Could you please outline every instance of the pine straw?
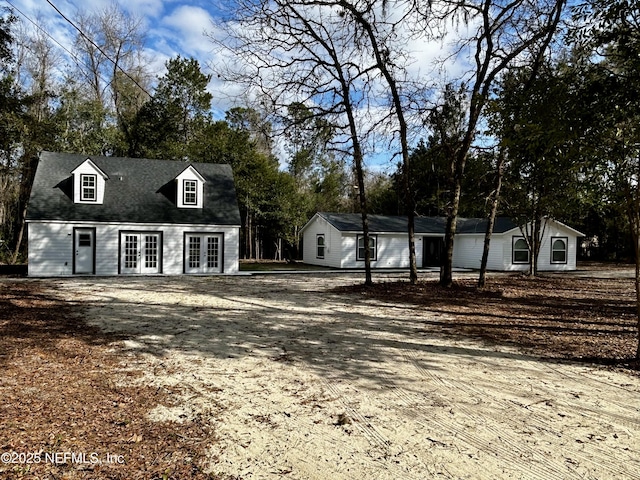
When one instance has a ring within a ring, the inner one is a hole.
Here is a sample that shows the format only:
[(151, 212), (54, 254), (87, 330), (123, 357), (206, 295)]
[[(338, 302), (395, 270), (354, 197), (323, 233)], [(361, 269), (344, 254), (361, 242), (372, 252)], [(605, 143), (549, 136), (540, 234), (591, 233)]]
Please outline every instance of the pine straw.
[(545, 275), (533, 278), (522, 275), (495, 276), (488, 280), (484, 289), (477, 288), (475, 279), (458, 279), (451, 288), (440, 287), (436, 281), (427, 281), (412, 285), (407, 282), (378, 283), (370, 287), (359, 285), (336, 289), (341, 293), (351, 293), (385, 302), (414, 305), (418, 309), (441, 314), (424, 321), (424, 333), (457, 335), (478, 338), (489, 343), (514, 346), (525, 352), (545, 358), (561, 359), (602, 364), (627, 369), (631, 373), (640, 371), (635, 355), (638, 338), (634, 283), (632, 279), (610, 278), (574, 278), (558, 275)]
[[(170, 423), (158, 423), (147, 420), (149, 410), (160, 404), (171, 405), (171, 391), (141, 386), (122, 386), (114, 380), (123, 376), (118, 358), (108, 344), (118, 339), (103, 337), (98, 330), (89, 327), (62, 303), (47, 296), (35, 282), (19, 282), (12, 285), (4, 283), (0, 292), (0, 364), (3, 372), (0, 383), (0, 453), (35, 454), (30, 459), (41, 463), (24, 463), (25, 457), (18, 459), (18, 463), (0, 462), (0, 478), (25, 479), (201, 479), (222, 478), (204, 473), (205, 449), (215, 441), (215, 435), (206, 424), (195, 421), (177, 426)], [(139, 376), (137, 372), (127, 372), (133, 377)]]

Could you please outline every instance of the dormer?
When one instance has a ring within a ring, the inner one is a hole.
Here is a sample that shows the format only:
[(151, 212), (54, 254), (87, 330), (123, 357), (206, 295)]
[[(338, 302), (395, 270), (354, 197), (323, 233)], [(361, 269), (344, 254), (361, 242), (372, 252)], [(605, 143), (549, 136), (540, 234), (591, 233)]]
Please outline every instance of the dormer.
[(199, 209), (203, 208), (203, 199), (205, 179), (191, 164), (176, 177), (177, 189), (177, 204), (178, 208), (194, 208)]
[(100, 169), (91, 159), (88, 158), (71, 172), (73, 180), (73, 199), (74, 203), (85, 204), (102, 204), (104, 197), (106, 180), (110, 177)]

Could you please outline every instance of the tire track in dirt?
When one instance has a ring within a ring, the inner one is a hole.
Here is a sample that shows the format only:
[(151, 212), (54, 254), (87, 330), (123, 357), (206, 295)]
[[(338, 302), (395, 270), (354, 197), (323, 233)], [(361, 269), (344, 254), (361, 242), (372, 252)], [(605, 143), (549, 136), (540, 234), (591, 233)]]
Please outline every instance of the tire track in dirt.
[[(404, 357), (414, 365), (421, 375), (435, 383), (438, 389), (443, 388), (447, 390), (445, 394), (429, 393), (435, 395), (440, 395), (442, 399), (451, 398), (460, 398), (461, 393), (473, 400), (478, 397), (490, 399), (489, 403), (502, 406), (506, 412), (515, 405), (527, 409), (526, 424), (562, 438), (562, 434), (549, 428), (547, 417), (539, 414), (523, 405), (516, 402), (499, 398), (486, 390), (482, 390), (468, 383), (452, 382), (443, 378), (421, 366), (415, 352), (403, 351)], [(578, 458), (587, 463), (596, 466), (613, 474), (618, 478), (640, 479), (640, 473), (636, 474), (632, 473), (628, 469), (610, 461), (608, 453), (592, 443), (589, 454), (579, 452), (574, 449), (571, 453), (571, 460)], [(501, 438), (508, 437), (508, 432), (490, 426), (489, 420), (481, 414), (466, 407), (463, 402), (458, 402), (455, 407), (476, 421), (483, 421), (487, 429)], [(511, 447), (523, 457), (549, 462), (549, 458), (541, 457), (536, 450), (529, 448), (522, 448), (516, 438), (506, 438)], [(554, 399), (554, 404), (563, 406), (569, 411), (575, 411), (579, 410), (581, 414), (586, 410), (590, 412), (592, 419), (601, 421), (600, 412), (575, 403)], [(578, 478), (583, 477), (577, 472), (573, 471), (568, 465), (555, 462), (557, 468), (565, 471), (570, 470)], [(518, 427), (509, 416), (505, 415), (502, 420), (509, 422), (511, 429)], [(494, 368), (495, 365), (480, 360), (478, 361)], [(624, 420), (629, 418), (614, 415), (617, 419)], [(525, 397), (527, 392), (522, 391), (521, 392)]]
[[(422, 399), (415, 395), (400, 387), (395, 386), (392, 379), (387, 378), (387, 385), (389, 385), (390, 392), (400, 404), (399, 406), (403, 413), (426, 431), (433, 432), (433, 424), (435, 423), (441, 430), (447, 434), (451, 433), (447, 428), (444, 422), (437, 419), (439, 415), (436, 405), (431, 405), (432, 409), (425, 406), (426, 396)], [(491, 470), (480, 464), (475, 464), (475, 470), (479, 478), (490, 478), (495, 476), (495, 470)], [(436, 462), (440, 470), (444, 470), (448, 478), (456, 479), (461, 478), (465, 474), (463, 470), (457, 474), (450, 472), (445, 464), (440, 462)], [(431, 437), (428, 432), (425, 439), (434, 445), (451, 450), (454, 446), (445, 442)], [(455, 465), (448, 465), (449, 468), (455, 469)]]
[[(463, 414), (469, 424), (480, 426), (484, 431), (489, 433), (496, 443), (469, 434), (465, 429), (460, 427), (461, 422), (460, 418), (450, 418), (454, 416), (437, 415), (434, 417), (432, 411), (426, 411), (420, 404), (416, 405), (417, 410), (446, 431), (453, 432), (467, 443), (479, 449), (484, 452), (504, 459), (506, 463), (526, 474), (534, 473), (541, 478), (568, 478), (565, 473), (570, 473), (575, 478), (583, 478), (576, 472), (572, 471), (565, 465), (541, 454), (535, 449), (527, 446), (521, 439), (514, 436), (508, 432), (517, 426), (509, 423), (510, 429), (494, 426), (495, 420), (484, 415), (477, 410), (464, 406), (468, 403), (479, 404), (493, 404), (493, 402), (478, 402), (478, 396), (489, 396), (460, 382), (453, 383), (425, 369), (417, 363), (416, 353), (406, 350), (402, 352), (405, 359), (412, 363), (421, 374), (429, 379), (434, 379), (438, 389), (429, 392), (429, 396), (435, 396), (438, 401), (446, 405), (451, 403), (450, 399), (455, 397), (456, 401), (452, 407), (456, 415)], [(534, 462), (528, 462), (526, 467), (521, 466), (520, 461), (523, 457)], [(500, 422), (509, 422), (509, 416), (502, 416)], [(430, 419), (427, 414), (432, 415)]]
[[(470, 415), (457, 405), (450, 410), (448, 415), (433, 409), (428, 409), (420, 405), (413, 395), (400, 389), (396, 389), (395, 393), (398, 398), (405, 403), (405, 414), (414, 417), (416, 421), (425, 422), (431, 429), (434, 425), (440, 428), (440, 434), (450, 436), (455, 440), (460, 440), (487, 456), (508, 471), (517, 471), (529, 475), (534, 474), (536, 478), (573, 478), (566, 475), (566, 468), (562, 463), (555, 466), (549, 464), (549, 459), (531, 449), (519, 447), (516, 439), (512, 438), (504, 431), (489, 427), (487, 421), (479, 427), (486, 432), (490, 432), (491, 436), (484, 439), (469, 432), (466, 426), (470, 424), (478, 426), (478, 421), (484, 417), (476, 415)], [(495, 475), (495, 469), (486, 469), (488, 477)], [(446, 441), (442, 441), (430, 438), (431, 441), (446, 445)], [(525, 465), (521, 464), (522, 459), (528, 459)], [(574, 478), (583, 478), (574, 472)], [(440, 397), (440, 401), (446, 401), (446, 397)], [(451, 412), (455, 411), (455, 415)]]
[[(375, 466), (376, 470), (382, 470), (395, 476), (390, 478), (398, 478), (397, 475), (401, 472), (395, 472), (391, 471), (388, 459), (394, 455), (391, 449), (393, 442), (386, 436), (367, 418), (357, 409), (351, 406), (353, 402), (337, 385), (326, 379), (320, 379), (321, 382), (325, 389), (332, 394), (346, 412), (346, 416), (352, 421), (352, 425), (354, 425), (366, 439), (373, 448), (373, 451), (367, 452), (369, 459)], [(422, 480), (423, 477), (414, 475), (404, 469), (401, 473), (403, 478), (409, 479)], [(379, 473), (374, 477), (379, 479)]]
[[(607, 402), (606, 407), (599, 409), (595, 409), (584, 403), (556, 397), (550, 397), (545, 400), (528, 405), (519, 403), (511, 400), (513, 404), (526, 409), (528, 413), (527, 421), (548, 429), (546, 425), (548, 416), (541, 413), (536, 412), (535, 408), (543, 404), (549, 406), (558, 407), (575, 415), (578, 411), (581, 418), (587, 420), (593, 425), (608, 423), (615, 433), (616, 427), (623, 426), (633, 431), (640, 425), (640, 420), (637, 416), (638, 409), (613, 400)], [(635, 473), (617, 463), (611, 462), (610, 457), (610, 449), (606, 449), (593, 439), (597, 439), (599, 435), (591, 434), (584, 439), (578, 438), (574, 439), (575, 442), (586, 444), (589, 450), (588, 454), (576, 450), (572, 451), (572, 457), (581, 459), (588, 464), (592, 464), (604, 470), (614, 473), (622, 478), (640, 479), (640, 463), (636, 466)], [(542, 361), (537, 367), (543, 371), (551, 371), (554, 376), (559, 376), (572, 383), (564, 386), (565, 392), (590, 390), (587, 381), (591, 378), (578, 371), (571, 375)], [(470, 384), (466, 384), (463, 388), (481, 395), (487, 395), (486, 391), (478, 389)], [(508, 406), (505, 400), (498, 398), (494, 394), (493, 401)], [(613, 386), (617, 385), (596, 379), (596, 383)], [(478, 361), (494, 368), (496, 366), (485, 361)], [(628, 460), (635, 463), (639, 463), (629, 454)], [(618, 412), (611, 411), (612, 406), (618, 407)], [(526, 391), (520, 390), (518, 394), (526, 395)], [(582, 394), (574, 393), (575, 397), (579, 398)], [(624, 392), (635, 393), (626, 389), (622, 388)], [(558, 432), (557, 437), (564, 436)]]
[[(640, 396), (640, 392), (635, 390), (631, 390), (617, 384), (599, 379), (580, 371), (574, 372), (574, 374), (570, 375), (563, 371), (548, 364), (543, 364), (544, 368), (556, 375), (558, 375), (576, 384), (580, 387), (584, 389), (585, 380), (603, 385), (609, 389), (615, 388), (627, 393), (635, 394)], [(606, 414), (621, 421), (626, 426), (633, 428), (640, 426), (640, 406), (634, 406), (619, 402), (614, 398), (607, 401), (608, 406), (614, 406), (622, 413), (606, 412)], [(588, 411), (600, 418), (603, 412), (587, 408)]]
[[(227, 419), (218, 425), (223, 443), (214, 456), (222, 459), (215, 468), (246, 478), (277, 479), (284, 477), (294, 479), (327, 478), (322, 472), (331, 471), (331, 479), (348, 480), (344, 459), (339, 456), (348, 450), (349, 445), (345, 443), (344, 433), (327, 425), (326, 414), (320, 404), (327, 399), (317, 398), (317, 389), (307, 393), (304, 388), (310, 379), (296, 374), (286, 373), (281, 370), (296, 369), (291, 365), (283, 365), (282, 360), (262, 358), (248, 371), (236, 371), (225, 388), (233, 388), (237, 402), (228, 405)], [(303, 378), (299, 385), (278, 384), (277, 377)], [(284, 390), (291, 389), (288, 395), (275, 398), (272, 389)], [(245, 403), (240, 399), (249, 399)], [(342, 444), (345, 448), (337, 449)]]
[[(618, 420), (627, 427), (632, 428), (637, 428), (640, 424), (640, 408), (611, 399), (606, 402), (608, 406), (615, 406), (620, 412), (604, 412), (599, 410), (595, 410), (582, 403), (572, 402), (568, 400), (562, 400), (556, 399), (557, 404), (571, 410), (580, 408), (581, 412), (586, 411), (591, 413), (594, 419), (601, 420), (603, 413)], [(601, 384), (608, 388), (615, 388), (627, 393), (636, 394), (640, 395), (640, 391), (630, 390), (614, 383), (605, 381), (582, 372), (576, 371), (571, 375), (561, 369), (554, 367), (542, 359), (536, 367), (542, 371), (552, 372), (553, 376), (560, 376), (566, 381), (570, 381), (575, 387), (574, 391), (585, 390), (586, 386), (585, 381)], [(483, 364), (490, 368), (495, 369), (496, 365), (490, 362), (480, 359), (474, 359), (474, 362)], [(569, 390), (568, 386), (564, 385), (565, 389)], [(526, 392), (522, 391), (521, 392), (526, 395)]]
[[(405, 403), (405, 414), (417, 421), (424, 421), (428, 424), (437, 424), (444, 432), (453, 433), (455, 437), (462, 439), (467, 444), (486, 454), (503, 459), (505, 464), (510, 464), (522, 473), (529, 474), (534, 471), (539, 478), (567, 478), (557, 472), (567, 472), (567, 466), (563, 463), (558, 463), (540, 454), (534, 449), (520, 445), (520, 439), (509, 435), (505, 429), (493, 427), (492, 420), (472, 409), (465, 407), (463, 402), (457, 401), (455, 406), (458, 416), (454, 419), (449, 415), (444, 415), (435, 408), (425, 405), (426, 396), (421, 398), (399, 386), (381, 367), (378, 371), (378, 378), (384, 385), (385, 391)], [(434, 391), (429, 392), (429, 396), (435, 396), (438, 403), (442, 405), (450, 404), (450, 398), (459, 398), (461, 392), (465, 394), (468, 401), (476, 405), (482, 403), (476, 396), (424, 368), (417, 360), (417, 354), (410, 349), (393, 347), (394, 353), (398, 354), (419, 371), (421, 377), (433, 381), (438, 389), (446, 390), (447, 394), (440, 394)], [(492, 440), (486, 439), (470, 434), (465, 427), (459, 424), (476, 425), (490, 433)], [(386, 334), (369, 332), (369, 338), (389, 339)], [(520, 462), (522, 458), (532, 459), (536, 462), (526, 467), (521, 467)], [(459, 413), (464, 414), (466, 422), (460, 422)], [(582, 478), (576, 472), (574, 478)]]
[[(493, 427), (490, 419), (474, 410), (464, 407), (463, 402), (456, 402), (457, 414), (462, 413), (465, 417), (467, 424), (478, 425), (491, 435), (491, 440), (469, 434), (464, 426), (459, 426), (461, 422), (459, 415), (454, 419), (447, 415), (443, 415), (431, 408), (424, 407), (424, 398), (418, 399), (409, 392), (399, 387), (393, 379), (380, 368), (378, 372), (378, 379), (382, 381), (387, 391), (397, 398), (404, 400), (415, 407), (408, 410), (404, 413), (416, 420), (435, 423), (445, 432), (453, 433), (456, 437), (462, 439), (466, 444), (495, 457), (505, 459), (505, 464), (510, 464), (523, 473), (528, 475), (534, 470), (539, 478), (567, 478), (557, 472), (567, 472), (567, 466), (563, 463), (554, 462), (549, 458), (539, 454), (536, 450), (525, 446), (519, 446), (521, 439), (509, 435), (505, 429)], [(481, 403), (475, 396), (421, 366), (417, 360), (416, 353), (409, 349), (395, 346), (390, 348), (396, 356), (399, 354), (419, 371), (421, 377), (429, 379), (437, 384), (438, 388), (445, 389), (450, 396), (433, 393), (443, 405), (449, 404), (449, 398), (458, 398), (460, 393), (464, 393), (469, 401), (475, 404)], [(388, 333), (368, 331), (367, 336), (370, 340), (387, 341), (391, 340)], [(536, 460), (527, 468), (520, 465), (522, 458)], [(582, 478), (579, 474), (575, 473), (573, 478)]]

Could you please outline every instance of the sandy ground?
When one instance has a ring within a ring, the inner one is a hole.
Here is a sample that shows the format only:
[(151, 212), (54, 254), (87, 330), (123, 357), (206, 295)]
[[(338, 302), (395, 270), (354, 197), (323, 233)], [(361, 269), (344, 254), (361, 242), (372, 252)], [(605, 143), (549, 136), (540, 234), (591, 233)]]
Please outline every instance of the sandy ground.
[(542, 361), (513, 350), (434, 334), (428, 323), (442, 319), (427, 311), (331, 293), (331, 287), (360, 282), (360, 275), (305, 274), (222, 277), (83, 279), (53, 281), (59, 296), (86, 307), (89, 321), (107, 331), (126, 335), (130, 339), (112, 345), (121, 358), (123, 374), (127, 369), (146, 371), (141, 381), (175, 393), (175, 403), (150, 410), (150, 418), (180, 423), (194, 420), (210, 422), (218, 432), (219, 442), (210, 447), (210, 471), (250, 479), (420, 479), (435, 478), (472, 479), (640, 479), (640, 378), (597, 367)]

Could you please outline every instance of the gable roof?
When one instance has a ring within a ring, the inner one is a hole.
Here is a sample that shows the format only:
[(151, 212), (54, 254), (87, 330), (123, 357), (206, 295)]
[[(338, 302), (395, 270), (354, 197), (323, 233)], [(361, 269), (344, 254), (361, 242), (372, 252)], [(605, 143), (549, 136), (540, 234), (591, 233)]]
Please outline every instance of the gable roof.
[[(94, 156), (46, 152), (41, 152), (27, 212), (27, 221), (42, 220), (132, 223), (143, 223), (240, 225), (241, 221), (236, 196), (232, 171), (230, 165), (199, 163), (186, 164), (180, 161)], [(108, 176), (105, 189), (103, 205), (74, 204), (73, 200), (71, 172), (88, 159)], [(186, 209), (178, 208), (175, 201), (176, 191), (175, 178), (186, 169), (191, 164), (204, 179), (204, 201), (202, 209)]]
[(86, 164), (88, 165), (98, 174), (105, 180), (109, 179), (108, 178), (108, 175), (99, 168), (90, 158), (86, 158), (85, 161), (78, 165), (71, 173), (73, 174), (84, 165)]
[[(407, 233), (407, 216), (368, 215), (370, 233)], [(362, 232), (362, 218), (360, 214), (354, 213), (329, 213), (321, 212), (316, 214), (332, 225), (338, 230), (344, 232)], [(415, 217), (415, 233), (422, 234), (444, 234), (446, 229), (446, 217)], [(485, 233), (487, 224), (487, 218), (457, 218), (457, 234), (470, 234)], [(503, 233), (518, 227), (513, 221), (506, 217), (498, 217), (494, 224), (493, 233)]]

